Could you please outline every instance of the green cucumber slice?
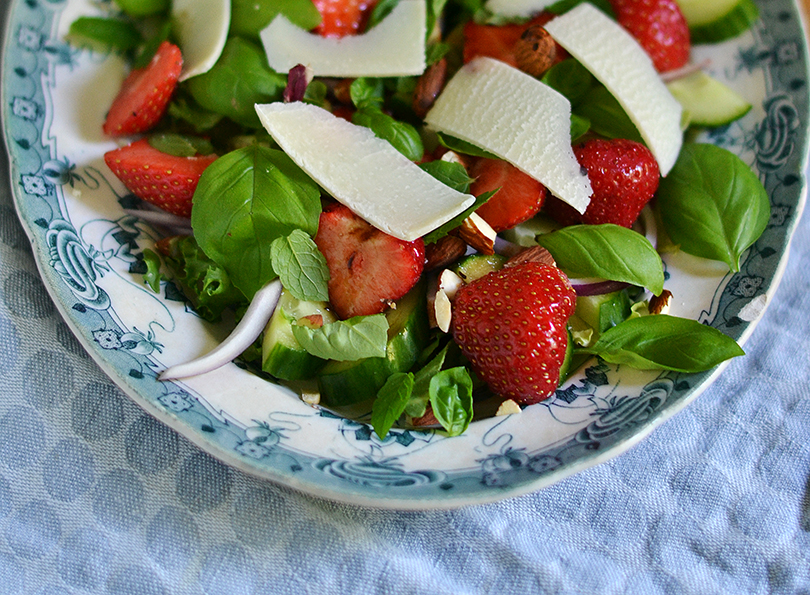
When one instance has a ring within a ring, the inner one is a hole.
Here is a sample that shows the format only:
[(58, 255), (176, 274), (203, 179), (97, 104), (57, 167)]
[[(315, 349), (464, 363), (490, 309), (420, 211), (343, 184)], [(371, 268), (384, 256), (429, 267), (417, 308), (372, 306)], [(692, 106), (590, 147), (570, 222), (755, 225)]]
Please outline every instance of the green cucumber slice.
[(753, 0), (677, 0), (689, 28), (692, 44), (709, 43), (717, 43), (737, 36), (749, 29), (759, 16), (759, 11)]
[(491, 272), (502, 269), (508, 259), (504, 256), (496, 254), (489, 255), (479, 254), (472, 254), (465, 257), (457, 263), (453, 270), (458, 275), (468, 284), (482, 277)]
[(753, 107), (742, 96), (724, 84), (702, 71), (698, 71), (682, 78), (669, 82), (667, 87), (689, 115), (691, 125), (715, 127), (727, 124), (745, 115)]
[(426, 286), (423, 281), (396, 303), (396, 308), (385, 313), (389, 323), (388, 341), (385, 358), (369, 358), (351, 362), (329, 361), (318, 374), (318, 386), (321, 398), (321, 403), (328, 407), (338, 408), (349, 406), (374, 399), (389, 376), (394, 373), (407, 371), (413, 367), (429, 340), (429, 327), (427, 315)]
[(293, 334), (292, 325), (304, 316), (321, 315), (324, 323), (333, 322), (336, 318), (324, 302), (309, 302), (296, 299), (285, 288), (281, 295), (278, 306), (265, 329), (262, 344), (262, 370), (281, 380), (301, 380), (313, 377), (326, 363), (326, 361), (308, 353), (300, 345)]

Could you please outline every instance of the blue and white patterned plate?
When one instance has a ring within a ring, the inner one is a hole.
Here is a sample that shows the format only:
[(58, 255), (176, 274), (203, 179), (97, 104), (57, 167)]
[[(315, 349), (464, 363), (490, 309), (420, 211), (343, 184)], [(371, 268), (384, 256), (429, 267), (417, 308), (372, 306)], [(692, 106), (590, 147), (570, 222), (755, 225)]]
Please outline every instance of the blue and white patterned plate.
[[(592, 363), (548, 400), (515, 415), (474, 422), (465, 435), (452, 439), (433, 432), (393, 430), (385, 440), (378, 439), (368, 425), (340, 418), (307, 405), (289, 390), (272, 384), (235, 365), (184, 382), (158, 383), (155, 375), (167, 366), (188, 360), (211, 349), (229, 330), (223, 325), (207, 325), (194, 314), (173, 285), (164, 283), (158, 296), (145, 286), (143, 250), (153, 245), (157, 233), (123, 209), (139, 207), (104, 165), (102, 155), (116, 145), (101, 134), (101, 124), (125, 71), (119, 58), (79, 51), (65, 44), (64, 34), (75, 17), (96, 11), (90, 0), (14, 0), (5, 37), (2, 80), (3, 126), (11, 161), (11, 180), (19, 216), (30, 239), (45, 284), (72, 330), (107, 374), (139, 405), (214, 456), (244, 471), (326, 498), (365, 505), (407, 509), (442, 508), (492, 501), (536, 490), (627, 450), (696, 397), (721, 370), (698, 374), (652, 373)], [(715, 264), (679, 254), (667, 258), (668, 287), (674, 295), (672, 313), (701, 320), (744, 343), (775, 290), (786, 260), (789, 239), (804, 205), (808, 110), (807, 55), (796, 6), (789, 0), (761, 2), (762, 21), (742, 37), (723, 44), (695, 48), (695, 61), (711, 58), (710, 72), (738, 90), (755, 106), (744, 119), (704, 137), (737, 153), (760, 174), (771, 198), (772, 216), (766, 232), (745, 256), (740, 273), (731, 275)]]

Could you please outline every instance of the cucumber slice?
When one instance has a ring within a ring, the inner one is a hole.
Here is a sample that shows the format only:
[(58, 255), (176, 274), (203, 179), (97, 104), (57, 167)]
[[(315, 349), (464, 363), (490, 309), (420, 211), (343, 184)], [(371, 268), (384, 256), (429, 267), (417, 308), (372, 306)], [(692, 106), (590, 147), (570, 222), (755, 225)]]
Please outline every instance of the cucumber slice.
[(458, 262), (453, 271), (467, 283), (474, 281), (493, 271), (500, 270), (504, 265), (508, 259), (504, 256), (496, 254), (489, 255), (479, 254), (471, 254)]
[(309, 302), (296, 299), (287, 290), (283, 290), (276, 310), (265, 328), (262, 344), (262, 370), (277, 378), (290, 381), (311, 378), (325, 365), (327, 361), (307, 353), (293, 336), (292, 325), (304, 316), (321, 315), (324, 323), (334, 322), (336, 318), (324, 302)]
[(692, 43), (717, 43), (737, 36), (749, 29), (759, 16), (759, 11), (753, 0), (677, 0), (689, 28)]
[(595, 330), (597, 334), (603, 332), (625, 320), (630, 314), (630, 301), (626, 291), (622, 290), (606, 294), (591, 296), (581, 296), (577, 298), (575, 314), (580, 320)]
[(685, 77), (678, 79), (667, 84), (668, 88), (674, 97), (681, 103), (685, 112), (689, 113), (691, 125), (715, 127), (727, 124), (745, 115), (753, 107), (742, 96), (724, 84), (702, 71), (698, 71)]
[(391, 374), (406, 371), (413, 367), (429, 340), (429, 330), (426, 300), (426, 283), (420, 283), (397, 303), (395, 308), (385, 313), (389, 323), (388, 341), (385, 358), (369, 358), (351, 362), (329, 361), (318, 374), (318, 386), (321, 397), (321, 403), (329, 407), (344, 407), (374, 399), (380, 389)]
[(560, 225), (549, 217), (541, 213), (530, 219), (517, 225), (498, 234), (506, 240), (524, 247), (532, 247), (537, 245), (536, 237), (541, 234), (550, 232), (560, 228)]

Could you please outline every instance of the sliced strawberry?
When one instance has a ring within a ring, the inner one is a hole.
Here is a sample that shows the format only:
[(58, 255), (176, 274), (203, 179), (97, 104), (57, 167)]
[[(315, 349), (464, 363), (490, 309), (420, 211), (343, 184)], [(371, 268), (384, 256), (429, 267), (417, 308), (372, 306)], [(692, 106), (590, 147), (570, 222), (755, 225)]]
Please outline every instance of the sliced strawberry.
[(103, 128), (105, 134), (113, 136), (122, 136), (140, 133), (148, 130), (154, 126), (164, 114), (178, 81), (183, 62), (180, 49), (165, 40), (159, 47), (155, 55), (147, 66), (132, 71), (126, 78), (107, 115)]
[[(497, 26), (491, 25), (479, 25), (470, 20), (464, 27), (463, 61), (467, 63), (476, 57), (483, 56), (494, 58), (518, 68), (518, 63), (515, 53), (517, 43), (526, 30), (535, 25), (542, 26), (555, 17), (554, 13), (544, 12), (534, 17), (531, 21), (523, 24), (509, 24)], [(562, 60), (568, 55), (561, 46), (556, 45), (555, 63)]]
[(571, 207), (555, 198), (547, 202), (546, 211), (559, 222), (565, 225), (577, 223), (596, 224), (612, 223), (626, 227), (630, 227), (657, 190), (660, 179), (659, 165), (649, 149), (638, 142), (624, 139), (594, 139), (574, 147), (574, 152), (579, 162), (587, 171), (593, 190), (591, 201), (584, 215), (580, 215)]
[(552, 396), (558, 384), (568, 342), (567, 321), (574, 311), (576, 295), (565, 275), (555, 267), (536, 262), (526, 262), (490, 273), (459, 289), (454, 300), (451, 328), (454, 339), (471, 363), (474, 370), (498, 396), (524, 404), (532, 404)]
[(471, 187), (471, 193), (477, 195), (500, 188), (498, 192), (476, 211), (496, 231), (509, 229), (535, 215), (543, 205), (546, 195), (546, 188), (539, 182), (504, 160), (481, 158), (472, 165), (469, 173), (475, 180)]
[(322, 17), (322, 23), (315, 28), (315, 32), (324, 37), (334, 37), (338, 38), (363, 32), (365, 28), (372, 10), (376, 4), (376, 0), (314, 0), (314, 4)]
[(609, 0), (619, 23), (633, 35), (652, 60), (657, 72), (664, 72), (683, 67), (690, 59), (690, 37), (688, 27), (676, 0)]
[(321, 215), (315, 242), (325, 257), (330, 273), (330, 279), (328, 283), (330, 302), (341, 319), (383, 312), (391, 302), (405, 295), (417, 282), (423, 270), (425, 257), (424, 244), (421, 238), (412, 242), (400, 240), (375, 228), (344, 206), (337, 203), (326, 208)]
[(193, 195), (200, 177), (206, 167), (218, 157), (214, 154), (205, 156), (181, 157), (170, 155), (152, 147), (146, 138), (104, 154), (105, 163), (124, 184), (128, 190), (140, 198), (173, 214), (190, 218)]

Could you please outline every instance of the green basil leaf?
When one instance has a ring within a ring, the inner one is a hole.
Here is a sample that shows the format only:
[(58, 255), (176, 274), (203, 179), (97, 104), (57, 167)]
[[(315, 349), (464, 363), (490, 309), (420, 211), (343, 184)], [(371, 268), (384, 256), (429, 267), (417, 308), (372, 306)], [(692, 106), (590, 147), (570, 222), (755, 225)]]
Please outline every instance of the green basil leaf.
[(190, 125), (198, 132), (208, 131), (218, 124), (224, 116), (220, 114), (206, 109), (197, 104), (195, 100), (182, 88), (178, 88), (168, 106), (168, 112), (171, 117), (182, 121)]
[(229, 35), (240, 35), (258, 39), (260, 31), (266, 27), (278, 14), (282, 14), (292, 23), (306, 30), (311, 30), (321, 23), (322, 17), (311, 0), (231, 0), (231, 18)]
[(597, 85), (585, 96), (573, 110), (576, 115), (589, 121), (593, 131), (608, 138), (622, 138), (644, 143), (635, 125), (615, 98), (603, 85)]
[(170, 19), (166, 17), (156, 28), (154, 33), (146, 39), (145, 43), (140, 47), (133, 62), (133, 68), (142, 68), (148, 65), (156, 53), (159, 47), (163, 41), (168, 40), (171, 34), (172, 27), (172, 23)]
[(150, 249), (145, 249), (142, 253), (143, 259), (147, 269), (144, 275), (144, 280), (153, 292), (158, 293), (160, 292), (160, 282), (162, 277), (160, 273), (161, 261), (160, 257), (157, 253)]
[(383, 313), (369, 316), (359, 316), (326, 324), (317, 329), (296, 325), (292, 326), (293, 334), (300, 344), (308, 353), (324, 359), (331, 359), (341, 361), (354, 361), (370, 357), (385, 357), (388, 337), (388, 321)]
[(148, 137), (148, 142), (150, 146), (164, 153), (179, 157), (192, 157), (198, 155), (209, 155), (215, 152), (211, 143), (208, 139), (174, 133), (160, 133)]
[(418, 166), (444, 184), (462, 193), (468, 193), (471, 184), (474, 180), (468, 176), (467, 172), (464, 166), (459, 163), (450, 162), (439, 160), (423, 163)]
[(289, 235), (294, 229), (300, 229), (312, 236), (316, 233), (321, 208), (319, 187), (283, 152), (256, 145), (252, 145), (221, 156), (207, 168), (201, 177), (194, 195), (191, 221), (197, 241), (205, 253), (227, 271), (234, 284), (250, 298), (260, 288), (276, 276), (271, 265), (271, 244), (276, 238)]
[(536, 241), (550, 252), (559, 266), (568, 276), (584, 278), (593, 277), (624, 282), (645, 287), (658, 296), (663, 289), (664, 276), (662, 261), (655, 249), (645, 237), (634, 231), (614, 224), (569, 226), (553, 232), (537, 236)]
[(555, 14), (562, 14), (572, 9), (581, 3), (587, 1), (593, 4), (608, 16), (615, 19), (615, 14), (609, 0), (558, 0), (558, 1), (546, 7), (546, 10)]
[(379, 0), (374, 7), (370, 14), (367, 26), (367, 31), (371, 29), (377, 25), (399, 4), (400, 0)]
[(430, 398), (433, 414), (450, 436), (456, 436), (462, 434), (467, 428), (473, 417), (473, 383), (465, 367), (456, 367), (439, 372), (430, 381)]
[(441, 145), (454, 152), (477, 157), (483, 157), (495, 159), (498, 159), (498, 157), (468, 142), (443, 133), (437, 133), (438, 139)]
[(421, 160), (424, 154), (424, 147), (418, 131), (410, 124), (397, 120), (375, 107), (362, 107), (355, 112), (352, 118), (354, 124), (366, 127), (372, 130), (376, 136), (387, 141), (396, 149), (410, 160), (415, 161)]
[(132, 23), (119, 19), (86, 16), (78, 18), (71, 23), (68, 33), (67, 38), (71, 43), (77, 46), (88, 46), (97, 51), (106, 52), (112, 50), (120, 52), (124, 52), (132, 49), (142, 42), (142, 37), (139, 31)]
[(684, 144), (675, 166), (661, 182), (657, 193), (658, 203), (666, 231), (673, 242), (680, 245), (681, 249), (690, 254), (727, 263), (732, 271), (738, 272), (741, 254), (758, 239), (767, 226), (770, 215), (770, 205), (767, 193), (754, 172), (735, 154), (714, 144)]
[(541, 81), (556, 90), (568, 99), (572, 106), (576, 106), (591, 90), (595, 83), (593, 75), (577, 60), (569, 58), (551, 67), (542, 77)]
[(308, 84), (304, 94), (304, 98), (303, 101), (320, 107), (326, 108), (328, 104), (327, 98), (328, 88), (324, 82), (320, 80), (313, 80)]
[(429, 44), (426, 48), (426, 55), (425, 60), (427, 66), (430, 66), (442, 59), (452, 49), (450, 45), (442, 42)]
[(461, 225), (467, 217), (490, 199), (500, 188), (495, 190), (484, 193), (478, 196), (473, 204), (464, 211), (435, 230), (425, 235), (424, 240), (425, 244), (432, 243), (445, 236), (451, 231)]
[(271, 243), (271, 256), (273, 269), (278, 274), (283, 286), (296, 298), (303, 301), (325, 301), (329, 300), (327, 283), (329, 276), (329, 270), (325, 259), (310, 236), (301, 230), (296, 228), (287, 236), (278, 238)]
[(286, 73), (282, 75), (273, 71), (268, 65), (265, 53), (257, 44), (241, 37), (231, 37), (227, 41), (220, 57), (216, 64), (207, 72), (191, 78), (186, 82), (187, 87), (197, 103), (204, 108), (228, 117), (242, 125), (254, 128), (261, 128), (261, 123), (255, 111), (255, 104), (280, 100), (287, 81)]
[(423, 416), (426, 411), (430, 396), (429, 392), (431, 379), (441, 371), (445, 361), (449, 346), (448, 344), (434, 357), (424, 366), (415, 373), (414, 378), (414, 382), (410, 397), (405, 407), (404, 411), (411, 417), (416, 418)]
[(395, 373), (388, 378), (383, 386), (378, 392), (372, 406), (371, 424), (378, 436), (382, 439), (387, 435), (393, 425), (403, 413), (411, 395), (414, 383), (414, 376), (409, 373)]
[(572, 113), (571, 116), (571, 134), (572, 144), (576, 144), (591, 128), (590, 121), (582, 117)]
[(350, 95), (352, 102), (358, 109), (379, 107), (383, 104), (384, 88), (384, 84), (382, 78), (363, 77), (359, 77), (352, 82), (350, 86)]
[(610, 363), (627, 365), (639, 369), (661, 369), (690, 373), (707, 370), (730, 358), (745, 354), (735, 341), (718, 330), (693, 320), (666, 315), (651, 315), (626, 320), (602, 333), (596, 343), (588, 348), (576, 349), (576, 352), (597, 355)]
[(115, 0), (115, 4), (124, 12), (130, 16), (135, 17), (142, 17), (154, 15), (168, 10), (170, 6), (170, 0)]

